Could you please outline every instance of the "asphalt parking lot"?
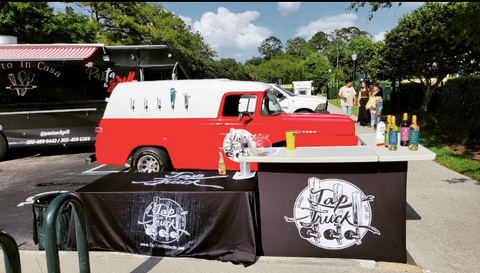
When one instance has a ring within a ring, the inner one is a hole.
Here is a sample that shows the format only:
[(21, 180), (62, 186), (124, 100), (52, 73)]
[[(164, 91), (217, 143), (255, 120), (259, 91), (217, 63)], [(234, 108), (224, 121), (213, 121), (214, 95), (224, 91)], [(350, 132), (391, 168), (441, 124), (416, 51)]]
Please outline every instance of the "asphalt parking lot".
[(33, 241), (33, 209), (32, 205), (35, 198), (61, 191), (74, 192), (78, 189), (106, 174), (116, 172), (129, 171), (128, 166), (105, 166), (95, 162), (87, 166), (84, 159), (93, 153), (92, 148), (83, 148), (59, 149), (15, 150), (0, 161), (0, 205), (0, 228), (13, 236), (21, 250), (33, 250), (38, 248)]

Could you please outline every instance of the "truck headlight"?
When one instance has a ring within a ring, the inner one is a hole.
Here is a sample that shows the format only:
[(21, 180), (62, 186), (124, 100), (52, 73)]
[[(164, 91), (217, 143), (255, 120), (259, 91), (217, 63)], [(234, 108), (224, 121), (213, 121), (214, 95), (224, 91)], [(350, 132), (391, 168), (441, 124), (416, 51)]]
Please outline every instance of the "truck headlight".
[(327, 103), (320, 103), (322, 104), (318, 104), (315, 110), (316, 111), (326, 111), (327, 109)]

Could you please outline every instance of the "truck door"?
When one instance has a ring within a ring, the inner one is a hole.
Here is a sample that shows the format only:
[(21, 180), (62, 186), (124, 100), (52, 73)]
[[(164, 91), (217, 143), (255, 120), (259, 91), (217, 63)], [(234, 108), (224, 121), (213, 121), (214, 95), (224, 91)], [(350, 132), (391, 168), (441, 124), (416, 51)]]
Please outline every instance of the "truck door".
[[(238, 93), (227, 93), (224, 97), (218, 117), (214, 123), (211, 136), (213, 141), (223, 148), (227, 157), (225, 161), (227, 169), (238, 169), (239, 165), (237, 158), (241, 148), (241, 137), (260, 133), (269, 134), (270, 141), (274, 142), (283, 140), (278, 132), (282, 128), (280, 116), (283, 112), (278, 102), (273, 94), (269, 92), (252, 94)], [(233, 128), (235, 139), (226, 139), (227, 134), (231, 137)], [(214, 154), (218, 157), (218, 151)]]

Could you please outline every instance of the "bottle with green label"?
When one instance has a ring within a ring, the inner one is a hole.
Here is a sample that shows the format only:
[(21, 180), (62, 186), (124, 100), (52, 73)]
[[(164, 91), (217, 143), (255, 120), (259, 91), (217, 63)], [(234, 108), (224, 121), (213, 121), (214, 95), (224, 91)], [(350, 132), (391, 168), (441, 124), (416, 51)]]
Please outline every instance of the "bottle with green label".
[(389, 128), (389, 134), (388, 132), (389, 138), (389, 142), (388, 149), (392, 151), (396, 151), (397, 150), (398, 140), (398, 134), (399, 130), (398, 127), (395, 122), (395, 116), (392, 115), (391, 120), (391, 124)]
[(418, 150), (419, 138), (419, 127), (417, 123), (417, 117), (418, 116), (414, 115), (412, 117), (412, 123), (410, 126), (409, 140), (409, 144), (408, 149), (412, 151), (416, 151)]

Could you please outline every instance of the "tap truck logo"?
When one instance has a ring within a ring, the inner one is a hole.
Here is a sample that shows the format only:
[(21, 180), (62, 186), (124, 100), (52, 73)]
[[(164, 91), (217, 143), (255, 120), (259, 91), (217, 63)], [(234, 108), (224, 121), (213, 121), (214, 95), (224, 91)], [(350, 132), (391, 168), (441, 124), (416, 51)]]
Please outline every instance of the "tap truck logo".
[(366, 196), (361, 190), (351, 183), (344, 180), (336, 179), (327, 179), (321, 180), (315, 176), (308, 179), (308, 186), (299, 194), (294, 205), (293, 216), (292, 218), (284, 216), (286, 221), (295, 223), (301, 237), (318, 247), (331, 250), (345, 249), (355, 244), (360, 245), (364, 236), (369, 231), (380, 236), (380, 231), (371, 225), (372, 213), (370, 203), (374, 201), (374, 196), (370, 195)]
[(186, 215), (188, 212), (183, 210), (181, 206), (173, 200), (162, 198), (155, 196), (153, 201), (146, 209), (143, 215), (143, 220), (137, 223), (144, 225), (146, 235), (150, 236), (154, 240), (160, 243), (171, 243), (178, 240), (183, 234), (190, 235), (186, 230)]

